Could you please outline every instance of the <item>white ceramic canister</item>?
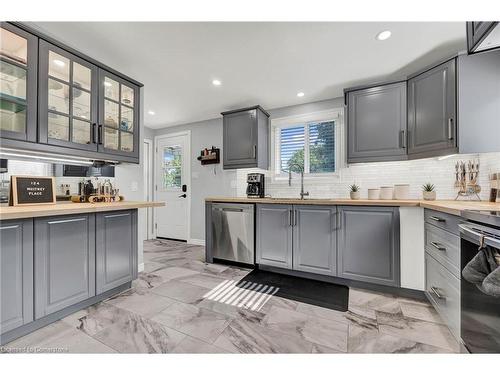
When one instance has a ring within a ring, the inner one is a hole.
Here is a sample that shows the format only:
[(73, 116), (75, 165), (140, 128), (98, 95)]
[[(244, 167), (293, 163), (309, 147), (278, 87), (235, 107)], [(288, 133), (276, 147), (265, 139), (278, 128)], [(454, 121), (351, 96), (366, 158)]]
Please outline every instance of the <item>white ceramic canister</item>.
[(371, 200), (376, 200), (380, 199), (380, 189), (376, 188), (371, 188), (373, 189), (368, 189), (368, 199)]
[(410, 185), (408, 184), (397, 184), (395, 185), (394, 186), (394, 199), (399, 200), (405, 200), (409, 199), (410, 191)]
[(385, 200), (389, 200), (393, 199), (393, 194), (394, 190), (392, 186), (384, 186), (380, 188), (380, 199)]

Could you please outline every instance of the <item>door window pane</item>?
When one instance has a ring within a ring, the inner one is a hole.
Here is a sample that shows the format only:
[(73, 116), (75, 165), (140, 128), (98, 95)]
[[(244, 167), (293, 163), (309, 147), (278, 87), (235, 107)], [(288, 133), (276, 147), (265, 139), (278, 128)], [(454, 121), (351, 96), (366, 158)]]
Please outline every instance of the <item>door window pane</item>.
[(87, 122), (75, 119), (73, 119), (72, 136), (72, 141), (76, 143), (85, 144), (90, 144), (91, 142), (91, 124)]
[(104, 125), (109, 127), (118, 128), (119, 105), (119, 104), (105, 99), (104, 104), (105, 108), (104, 119)]
[(73, 87), (73, 116), (82, 118), (86, 119), (90, 119), (90, 103), (91, 99), (90, 97), (90, 93), (81, 90)]
[(14, 65), (4, 61), (0, 61), (0, 92), (2, 95), (2, 97), (12, 97), (12, 99), (19, 99), (26, 100), (27, 75), (27, 71), (23, 68)]
[(56, 78), (60, 79), (66, 82), (70, 82), (70, 60), (67, 58), (52, 51), (49, 51), (49, 75)]
[(309, 123), (309, 165), (310, 173), (326, 173), (335, 171), (335, 129), (333, 121), (317, 123)]
[(121, 103), (133, 107), (134, 103), (134, 93), (133, 89), (125, 85), (122, 85), (121, 91), (122, 89), (121, 96)]
[(85, 89), (90, 91), (91, 89), (91, 70), (88, 68), (75, 62), (73, 62), (73, 85), (77, 87)]
[(105, 97), (116, 101), (119, 101), (119, 84), (118, 82), (107, 77), (105, 77), (104, 86), (104, 91)]
[(131, 152), (133, 152), (133, 134), (131, 133), (120, 132), (121, 141), (121, 145), (120, 147), (122, 151)]
[(11, 60), (21, 64), (26, 65), (27, 63), (27, 41), (26, 39), (3, 28), (0, 28), (0, 56)]
[(64, 84), (52, 79), (49, 79), (48, 84), (48, 109), (51, 110), (56, 111), (67, 114), (69, 113), (69, 85)]
[(104, 132), (104, 147), (109, 149), (118, 150), (118, 130), (105, 127), (103, 128)]
[(121, 130), (130, 131), (132, 132), (134, 128), (133, 117), (134, 112), (133, 109), (123, 106), (121, 108), (121, 115), (120, 128)]
[(182, 173), (182, 146), (170, 146), (164, 148), (164, 169), (163, 167), (164, 173), (163, 184), (165, 189), (169, 189), (173, 188), (177, 189), (181, 187), (182, 183), (181, 179)]
[(48, 112), (48, 135), (50, 138), (62, 140), (69, 141), (69, 119), (68, 117)]

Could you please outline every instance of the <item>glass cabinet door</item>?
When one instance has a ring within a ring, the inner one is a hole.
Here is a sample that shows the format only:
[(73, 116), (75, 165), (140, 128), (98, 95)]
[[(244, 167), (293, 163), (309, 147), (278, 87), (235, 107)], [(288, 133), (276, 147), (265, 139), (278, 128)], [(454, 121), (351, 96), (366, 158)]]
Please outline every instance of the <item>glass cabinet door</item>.
[(102, 151), (108, 153), (136, 157), (138, 154), (138, 88), (134, 85), (108, 72), (100, 70), (100, 104), (99, 115), (100, 119), (99, 124), (99, 146)]
[(97, 99), (98, 95), (97, 74), (97, 67), (45, 41), (40, 41), (40, 56), (39, 60), (40, 68), (39, 88), (40, 94), (40, 141), (45, 143), (93, 151), (97, 150), (96, 128), (97, 118)]
[(10, 24), (2, 22), (0, 26), (0, 137), (28, 141), (36, 141), (36, 117), (37, 97), (36, 88), (38, 38)]

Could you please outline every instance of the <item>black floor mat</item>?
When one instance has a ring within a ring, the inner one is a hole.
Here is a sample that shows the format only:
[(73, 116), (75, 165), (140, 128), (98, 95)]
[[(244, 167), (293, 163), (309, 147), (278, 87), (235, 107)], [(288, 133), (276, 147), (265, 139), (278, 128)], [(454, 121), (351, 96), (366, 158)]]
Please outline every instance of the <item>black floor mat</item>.
[(275, 287), (277, 290), (275, 296), (332, 309), (340, 311), (348, 311), (349, 288), (346, 286), (281, 274), (259, 270), (254, 270), (238, 282), (237, 286), (241, 287), (249, 282)]

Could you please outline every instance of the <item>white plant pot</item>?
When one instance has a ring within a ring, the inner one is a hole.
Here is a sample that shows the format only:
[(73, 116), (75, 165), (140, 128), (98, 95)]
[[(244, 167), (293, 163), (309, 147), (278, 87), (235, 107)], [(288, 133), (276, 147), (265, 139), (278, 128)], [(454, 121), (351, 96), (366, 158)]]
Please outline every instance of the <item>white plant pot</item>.
[(361, 196), (360, 193), (360, 191), (356, 191), (356, 192), (351, 191), (350, 194), (350, 198), (353, 200), (359, 200)]
[(423, 191), (423, 199), (426, 200), (435, 200), (436, 198), (436, 192), (434, 191)]

